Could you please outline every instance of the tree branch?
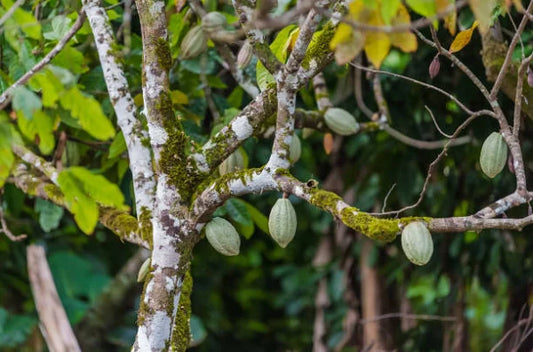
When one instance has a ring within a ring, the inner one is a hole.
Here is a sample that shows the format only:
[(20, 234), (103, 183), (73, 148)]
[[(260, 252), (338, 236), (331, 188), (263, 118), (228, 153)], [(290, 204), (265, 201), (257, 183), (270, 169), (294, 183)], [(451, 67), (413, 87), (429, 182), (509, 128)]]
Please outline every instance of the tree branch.
[(142, 143), (150, 137), (143, 127), (136, 110), (122, 66), (117, 56), (116, 50), (112, 50), (117, 44), (113, 36), (112, 30), (108, 16), (97, 0), (84, 0), (84, 7), (92, 29), (110, 99), (115, 110), (118, 124), (122, 130), (127, 147), (132, 175), (136, 202), (136, 212), (139, 220), (145, 218), (141, 216), (144, 211), (153, 211), (155, 195), (155, 180), (150, 149)]

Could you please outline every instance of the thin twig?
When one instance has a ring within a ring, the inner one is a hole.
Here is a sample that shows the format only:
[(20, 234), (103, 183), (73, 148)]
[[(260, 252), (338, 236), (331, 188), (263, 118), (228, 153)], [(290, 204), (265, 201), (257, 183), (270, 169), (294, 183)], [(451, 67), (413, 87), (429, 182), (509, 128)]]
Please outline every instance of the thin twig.
[(9, 229), (5, 220), (4, 213), (2, 208), (0, 205), (0, 223), (2, 228), (0, 231), (4, 233), (10, 240), (15, 242), (24, 240), (27, 236), (26, 234), (22, 234), (17, 236), (12, 233)]
[(28, 82), (30, 78), (38, 72), (56, 56), (65, 46), (68, 42), (82, 26), (85, 20), (86, 16), (83, 10), (78, 13), (78, 17), (72, 27), (67, 31), (65, 35), (47, 55), (39, 62), (27, 72), (18, 80), (13, 84), (5, 91), (0, 96), (0, 110), (3, 110), (9, 103), (11, 99), (13, 93), (16, 88)]
[(373, 318), (367, 319), (362, 319), (358, 322), (363, 325), (364, 324), (377, 321), (394, 318), (398, 318), (416, 320), (432, 320), (446, 322), (456, 322), (456, 317), (449, 316), (427, 315), (423, 314), (423, 315), (412, 314), (398, 313), (388, 313)]
[(435, 126), (439, 132), (440, 133), (445, 137), (448, 138), (452, 138), (452, 136), (442, 131), (437, 122), (432, 112), (428, 106), (426, 105), (425, 104), (425, 108), (429, 113)]
[[(17, 0), (5, 13), (0, 19), (0, 25), (1, 27), (8, 18), (14, 13), (17, 8), (18, 8), (23, 4), (25, 0)], [(0, 35), (1, 33), (3, 31), (0, 31)]]

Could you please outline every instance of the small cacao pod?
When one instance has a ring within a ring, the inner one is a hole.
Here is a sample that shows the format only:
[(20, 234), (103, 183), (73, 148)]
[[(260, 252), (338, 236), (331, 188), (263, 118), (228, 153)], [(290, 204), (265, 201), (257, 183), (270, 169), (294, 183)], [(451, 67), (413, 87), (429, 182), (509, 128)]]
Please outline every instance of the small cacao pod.
[(206, 225), (206, 229), (205, 231), (207, 240), (215, 250), (224, 255), (229, 256), (234, 256), (239, 254), (240, 248), (240, 237), (236, 230), (231, 223), (224, 219), (219, 217), (215, 217)]
[(202, 27), (207, 33), (211, 33), (223, 30), (227, 23), (226, 17), (220, 12), (213, 11), (208, 13), (202, 17)]
[(183, 60), (187, 60), (196, 57), (201, 54), (207, 50), (207, 38), (205, 33), (201, 26), (196, 26), (189, 30), (183, 39), (180, 48), (181, 48), (180, 57)]
[(325, 113), (324, 117), (326, 125), (334, 132), (337, 134), (346, 136), (347, 135), (355, 134), (359, 129), (359, 125), (356, 120), (355, 117), (345, 110), (340, 108), (329, 108)]
[(431, 79), (432, 79), (437, 76), (440, 70), (440, 62), (438, 54), (433, 58), (433, 59), (429, 67), (429, 74)]
[(271, 237), (284, 249), (293, 239), (296, 231), (297, 221), (296, 213), (289, 199), (285, 198), (279, 198), (272, 208), (269, 216), (268, 225)]
[(138, 274), (137, 278), (137, 282), (143, 282), (149, 272), (150, 268), (150, 258), (147, 258), (143, 263), (140, 268)]
[(245, 41), (241, 48), (240, 49), (237, 56), (237, 63), (239, 68), (241, 69), (247, 67), (250, 62), (253, 56), (253, 49), (249, 41)]
[(291, 142), (289, 149), (289, 160), (292, 164), (296, 163), (299, 159), (301, 155), (301, 142), (299, 138), (295, 133), (292, 137)]
[(482, 146), (480, 156), (480, 165), (482, 170), (488, 177), (493, 178), (501, 172), (505, 166), (507, 159), (508, 151), (507, 146), (501, 134), (497, 132), (493, 132), (487, 137)]
[(226, 174), (240, 170), (245, 168), (245, 159), (246, 155), (245, 151), (240, 148), (233, 153), (228, 156), (228, 158), (223, 161), (219, 166), (219, 172), (221, 176)]
[(402, 230), (401, 241), (402, 248), (406, 256), (413, 264), (420, 265), (424, 265), (428, 263), (433, 253), (433, 243), (431, 235), (424, 222), (416, 221), (418, 222), (411, 222)]

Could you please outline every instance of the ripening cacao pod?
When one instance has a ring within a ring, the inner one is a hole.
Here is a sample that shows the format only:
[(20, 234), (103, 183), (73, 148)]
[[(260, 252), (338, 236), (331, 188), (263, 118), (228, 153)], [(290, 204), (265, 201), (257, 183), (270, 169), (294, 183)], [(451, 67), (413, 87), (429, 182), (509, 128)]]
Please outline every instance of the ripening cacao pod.
[(245, 41), (241, 48), (240, 49), (237, 56), (237, 63), (239, 68), (241, 69), (247, 67), (250, 62), (253, 56), (253, 50), (252, 45), (248, 42), (250, 41)]
[(240, 170), (245, 168), (245, 151), (240, 148), (233, 153), (228, 156), (228, 158), (223, 161), (219, 166), (219, 172), (221, 176), (226, 174)]
[(429, 67), (429, 74), (431, 79), (432, 79), (437, 76), (440, 70), (440, 64), (439, 55), (437, 54), (433, 59)]
[(301, 143), (299, 138), (295, 133), (292, 137), (291, 142), (289, 149), (289, 160), (292, 164), (296, 163), (299, 159), (301, 155)]
[(240, 248), (240, 237), (236, 230), (231, 223), (224, 219), (219, 217), (215, 217), (206, 225), (206, 229), (205, 231), (207, 240), (215, 250), (224, 255), (229, 256), (234, 256), (239, 254)]
[(189, 30), (189, 31), (185, 36), (182, 41), (181, 46), (180, 58), (183, 60), (187, 60), (196, 57), (201, 54), (207, 50), (207, 37), (204, 31), (201, 26), (196, 26)]
[(149, 272), (150, 266), (150, 258), (147, 258), (143, 263), (140, 268), (138, 274), (137, 278), (137, 282), (143, 282)]
[(297, 221), (296, 213), (289, 199), (285, 198), (280, 198), (275, 203), (270, 212), (268, 224), (271, 237), (284, 249), (293, 239), (296, 231)]
[(482, 170), (488, 177), (493, 178), (501, 172), (505, 166), (507, 160), (508, 150), (507, 146), (501, 134), (497, 132), (493, 132), (487, 137), (482, 146), (480, 156), (480, 165)]
[(211, 33), (223, 30), (227, 23), (226, 17), (222, 13), (214, 11), (215, 12), (210, 12), (203, 16), (202, 21), (202, 27), (207, 33)]
[(347, 135), (355, 134), (359, 129), (359, 125), (356, 120), (355, 117), (345, 110), (340, 108), (329, 108), (326, 112), (324, 116), (325, 122), (330, 129), (337, 134), (346, 136)]
[(433, 243), (431, 235), (424, 222), (411, 222), (402, 230), (401, 241), (402, 248), (406, 256), (413, 264), (420, 265), (424, 265), (428, 263), (433, 253)]

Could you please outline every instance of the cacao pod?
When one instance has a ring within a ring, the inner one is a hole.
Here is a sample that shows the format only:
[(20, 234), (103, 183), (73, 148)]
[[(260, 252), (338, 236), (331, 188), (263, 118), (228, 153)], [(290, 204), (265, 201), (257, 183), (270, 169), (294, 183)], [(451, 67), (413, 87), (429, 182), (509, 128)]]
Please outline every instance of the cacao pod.
[(289, 160), (292, 164), (296, 163), (299, 159), (301, 155), (301, 143), (299, 138), (295, 133), (291, 139), (291, 143), (289, 149)]
[(439, 55), (437, 54), (433, 59), (429, 67), (429, 74), (431, 79), (432, 79), (437, 76), (440, 70), (440, 64)]
[(137, 278), (137, 282), (143, 282), (145, 279), (150, 270), (150, 258), (147, 258), (143, 263), (140, 268), (138, 274)]
[(330, 129), (337, 134), (346, 136), (347, 135), (355, 134), (359, 129), (359, 125), (356, 120), (355, 117), (345, 110), (340, 108), (329, 108), (326, 112), (324, 116), (325, 122)]
[(239, 51), (237, 57), (237, 63), (239, 68), (241, 69), (247, 67), (250, 62), (253, 56), (253, 49), (249, 41), (245, 41), (243, 45)]
[(240, 170), (246, 167), (246, 153), (243, 149), (239, 148), (233, 153), (228, 156), (228, 158), (223, 161), (219, 166), (219, 172), (221, 176), (230, 173)]
[(296, 213), (289, 199), (285, 198), (279, 198), (272, 208), (269, 217), (268, 224), (271, 237), (284, 249), (293, 239), (296, 231), (297, 221)]
[(213, 11), (206, 14), (202, 19), (202, 26), (204, 30), (208, 33), (212, 33), (218, 31), (223, 30), (227, 23), (226, 17), (220, 12)]
[(424, 222), (411, 222), (402, 230), (401, 241), (402, 248), (406, 256), (413, 264), (420, 265), (424, 265), (428, 263), (433, 253), (433, 243), (431, 235)]
[(206, 225), (206, 229), (205, 231), (207, 240), (215, 250), (224, 255), (229, 256), (234, 256), (239, 254), (240, 248), (240, 237), (236, 230), (231, 223), (224, 219), (219, 217), (215, 217)]
[(482, 146), (480, 156), (480, 165), (482, 170), (488, 177), (493, 178), (501, 172), (505, 166), (507, 160), (508, 150), (507, 146), (501, 134), (497, 132), (493, 132), (487, 137)]
[(180, 57), (183, 60), (187, 60), (196, 57), (201, 54), (207, 50), (207, 37), (202, 28), (202, 26), (196, 26), (189, 30), (183, 39), (180, 48), (181, 48)]

